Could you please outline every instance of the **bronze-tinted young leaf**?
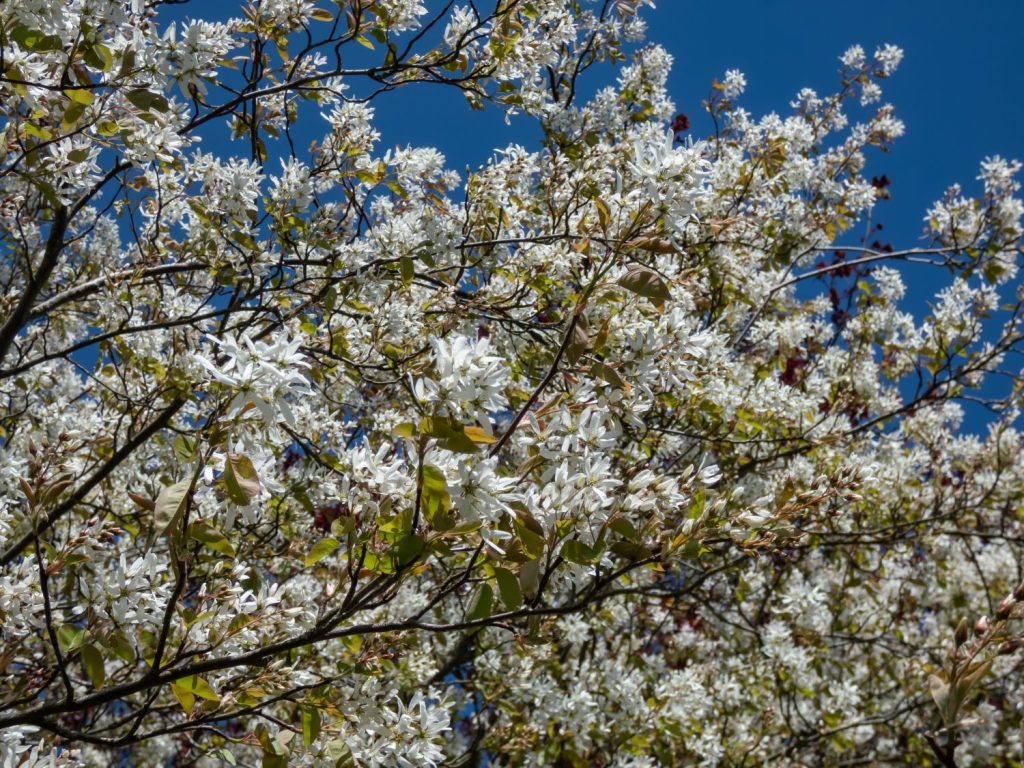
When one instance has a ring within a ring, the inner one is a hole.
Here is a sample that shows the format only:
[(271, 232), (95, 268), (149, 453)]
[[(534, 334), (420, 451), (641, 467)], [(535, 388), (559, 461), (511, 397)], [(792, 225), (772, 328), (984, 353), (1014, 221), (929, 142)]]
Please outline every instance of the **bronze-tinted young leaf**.
[(643, 237), (628, 241), (627, 246), (631, 249), (639, 249), (654, 253), (665, 254), (674, 254), (680, 251), (671, 241), (664, 238), (652, 237)]
[(660, 305), (671, 298), (671, 293), (667, 284), (659, 274), (648, 268), (640, 265), (632, 265), (622, 277), (617, 281), (619, 285), (636, 294), (652, 300), (656, 304)]
[(191, 486), (191, 479), (186, 479), (173, 484), (162, 489), (156, 500), (153, 511), (154, 519), (154, 527), (159, 535), (164, 535), (177, 526), (185, 510)]
[(151, 512), (155, 510), (155, 501), (140, 494), (128, 491), (127, 496), (142, 510)]
[(586, 315), (581, 312), (577, 317), (576, 321), (573, 325), (570, 338), (566, 350), (566, 357), (570, 364), (574, 364), (579, 361), (586, 352), (590, 349), (589, 324)]
[(246, 455), (229, 453), (224, 467), (223, 480), (228, 497), (235, 503), (242, 506), (248, 505), (259, 494), (260, 486), (258, 475), (250, 459)]

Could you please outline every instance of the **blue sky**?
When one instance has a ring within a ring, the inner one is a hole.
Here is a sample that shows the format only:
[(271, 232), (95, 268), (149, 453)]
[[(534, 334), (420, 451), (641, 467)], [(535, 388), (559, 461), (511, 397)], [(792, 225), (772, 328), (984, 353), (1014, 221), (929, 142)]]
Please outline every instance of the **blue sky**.
[[(985, 0), (968, 3), (951, 0), (896, 0), (851, 4), (803, 0), (734, 0), (728, 3), (697, 2), (690, 0), (656, 0), (657, 8), (643, 11), (649, 23), (648, 40), (664, 46), (676, 57), (669, 88), (678, 110), (690, 116), (695, 139), (710, 134), (713, 126), (700, 107), (713, 79), (733, 67), (745, 72), (749, 87), (739, 103), (756, 116), (774, 111), (785, 114), (794, 95), (805, 85), (827, 94), (838, 87), (838, 58), (851, 44), (860, 43), (870, 55), (881, 43), (894, 43), (907, 53), (897, 73), (883, 84), (886, 97), (906, 124), (906, 134), (889, 154), (873, 153), (866, 168), (869, 175), (887, 175), (892, 181), (890, 200), (880, 205), (875, 215), (896, 247), (917, 246), (926, 209), (951, 183), (960, 182), (968, 193), (978, 189), (976, 178), (980, 161), (991, 154), (1024, 160), (1024, 65), (1021, 58), (1024, 2)], [(501, 116), (492, 112), (471, 113), (458, 93), (422, 89), (387, 93), (375, 103), (383, 146), (409, 143), (439, 147), (457, 171), (484, 163), (494, 149), (516, 141), (530, 146), (537, 136), (524, 118), (505, 126)], [(617, 72), (605, 65), (593, 71), (592, 85), (613, 82)]]
[[(749, 87), (739, 103), (756, 117), (769, 112), (787, 113), (793, 96), (805, 85), (825, 95), (838, 87), (839, 56), (852, 44), (859, 43), (871, 54), (877, 46), (890, 42), (906, 50), (898, 73), (883, 83), (886, 101), (893, 103), (907, 130), (890, 154), (870, 154), (866, 174), (891, 178), (891, 199), (878, 205), (873, 220), (884, 224), (884, 238), (898, 248), (919, 246), (925, 210), (954, 182), (960, 182), (968, 194), (978, 191), (978, 164), (990, 154), (1024, 160), (1024, 67), (1021, 56), (1024, 4), (1021, 0), (976, 0), (972, 4), (951, 0), (869, 0), (855, 4), (802, 0), (737, 0), (727, 3), (687, 0), (656, 0), (657, 8), (643, 10), (649, 24), (648, 41), (661, 44), (676, 58), (668, 89), (679, 111), (691, 117), (694, 139), (710, 134), (713, 126), (700, 107), (713, 79), (732, 67), (745, 72)], [(485, 163), (496, 149), (515, 141), (533, 149), (539, 134), (531, 121), (521, 117), (506, 125), (499, 110), (471, 111), (458, 91), (425, 85), (383, 94), (375, 100), (376, 126), (382, 135), (381, 149), (398, 145), (436, 146), (448, 157), (450, 167), (461, 172)], [(904, 305), (920, 319), (933, 293), (949, 279), (943, 271), (916, 269), (909, 279), (911, 290)], [(228, 17), (240, 13), (235, 2), (195, 3), (169, 7), (161, 18)], [(597, 66), (588, 79), (591, 89), (615, 81), (614, 67)], [(203, 149), (229, 152), (238, 150), (208, 133)], [(427, 0), (428, 9), (440, 8), (439, 0)]]
[[(910, 245), (920, 235), (925, 208), (953, 182), (960, 181), (970, 193), (982, 158), (996, 154), (1024, 160), (1024, 64), (1021, 57), (1024, 3), (1019, 0), (888, 0), (850, 4), (812, 0), (735, 0), (725, 3), (690, 0), (655, 0), (657, 8), (642, 11), (649, 24), (648, 41), (663, 44), (676, 59), (668, 89), (679, 110), (691, 117), (695, 139), (713, 130), (700, 105), (714, 79), (733, 67), (745, 72), (749, 86), (740, 103), (756, 116), (770, 112), (788, 113), (790, 100), (805, 85), (825, 94), (836, 88), (840, 54), (855, 42), (871, 53), (884, 42), (901, 46), (907, 54), (897, 74), (884, 83), (886, 100), (894, 103), (908, 130), (891, 154), (871, 157), (868, 174), (886, 174), (892, 181), (892, 198), (878, 213), (897, 244)], [(448, 88), (426, 85), (389, 92), (374, 101), (383, 148), (396, 145), (436, 146), (448, 156), (450, 166), (459, 171), (485, 163), (495, 149), (516, 141), (532, 149), (538, 134), (530, 121), (520, 117), (507, 126), (498, 111), (471, 112), (460, 94)], [(163, 9), (161, 19), (224, 18), (240, 14), (241, 1), (191, 2)], [(597, 66), (590, 75), (591, 86), (612, 82), (617, 74), (612, 66)], [(440, 0), (425, 0), (429, 9), (438, 10)], [(208, 135), (206, 149), (215, 149), (216, 138)]]

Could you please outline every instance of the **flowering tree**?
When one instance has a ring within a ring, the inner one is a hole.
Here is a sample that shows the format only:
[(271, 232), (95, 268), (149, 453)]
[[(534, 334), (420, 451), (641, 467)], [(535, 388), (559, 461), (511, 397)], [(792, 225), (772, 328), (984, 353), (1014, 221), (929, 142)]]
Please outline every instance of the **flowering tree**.
[[(799, 93), (790, 116), (755, 119), (738, 106), (744, 77), (731, 71), (708, 98), (717, 134), (694, 143), (663, 90), (671, 58), (661, 47), (641, 45), (643, 0), (505, 0), (457, 5), (406, 0), (263, 0), (228, 21), (167, 21), (163, 2), (25, 0), (0, 5), (0, 403), (0, 761), (4, 765), (645, 766), (797, 764), (1020, 765), (1018, 618), (1024, 611), (1024, 458), (1018, 420), (1023, 294), (1013, 292), (1021, 234), (1016, 162), (985, 160), (979, 198), (954, 188), (926, 214), (927, 244), (907, 250), (848, 236), (886, 194), (887, 179), (868, 177), (866, 156), (903, 132), (891, 106), (874, 107), (901, 51), (847, 51), (836, 94)], [(508, 146), (462, 180), (431, 147), (379, 151), (372, 100), (382, 92), (424, 84), (461, 90), (471, 106), (520, 113), (544, 131), (540, 147)], [(947, 276), (926, 318), (900, 309), (909, 268)], [(577, 79), (601, 61), (620, 62), (616, 82), (582, 103)], [(991, 414), (962, 430), (964, 401)]]

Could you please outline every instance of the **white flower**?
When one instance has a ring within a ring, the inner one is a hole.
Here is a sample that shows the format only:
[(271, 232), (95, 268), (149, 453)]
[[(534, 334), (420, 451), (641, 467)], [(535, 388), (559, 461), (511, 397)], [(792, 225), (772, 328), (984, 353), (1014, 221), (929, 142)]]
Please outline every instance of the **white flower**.
[(311, 386), (300, 370), (310, 367), (300, 352), (301, 340), (288, 338), (285, 334), (278, 334), (269, 344), (261, 340), (254, 340), (246, 331), (234, 338), (207, 337), (221, 349), (227, 360), (219, 364), (203, 354), (196, 354), (194, 359), (217, 381), (238, 391), (228, 407), (228, 417), (233, 418), (243, 413), (251, 403), (268, 423), (275, 424), (280, 416), (291, 426), (295, 427), (295, 417), (286, 398), (312, 394)]
[(723, 85), (724, 85), (723, 94), (727, 99), (735, 99), (743, 93), (747, 84), (744, 74), (738, 70), (730, 69), (725, 74)]
[(490, 433), (492, 429), (489, 412), (504, 410), (508, 406), (504, 391), (508, 381), (508, 373), (500, 358), (489, 354), (489, 341), (485, 338), (475, 342), (460, 336), (449, 343), (442, 339), (432, 339), (431, 344), (434, 350), (435, 376), (418, 379), (415, 384), (416, 396), (424, 401), (436, 403), (445, 407), (455, 415), (466, 413), (476, 419), (477, 423)]

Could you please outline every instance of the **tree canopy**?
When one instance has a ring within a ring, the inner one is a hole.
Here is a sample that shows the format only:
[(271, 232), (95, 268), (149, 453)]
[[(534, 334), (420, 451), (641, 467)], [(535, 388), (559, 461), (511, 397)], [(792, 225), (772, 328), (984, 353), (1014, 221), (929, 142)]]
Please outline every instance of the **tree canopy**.
[[(925, 239), (914, 248), (882, 242), (871, 213), (889, 192), (869, 161), (904, 132), (880, 90), (903, 56), (895, 46), (845, 52), (834, 93), (799, 92), (788, 113), (755, 117), (742, 108), (743, 74), (730, 70), (707, 98), (716, 133), (697, 141), (664, 88), (672, 56), (644, 42), (643, 0), (499, 0), (450, 4), (420, 0), (265, 0), (238, 7), (232, 19), (187, 19), (169, 1), (25, 0), (0, 4), (0, 756), (3, 766), (506, 766), (1021, 765), (1020, 615), (1024, 614), (1024, 455), (1020, 431), (1022, 312), (1018, 163), (994, 157), (982, 163), (977, 196), (954, 187), (925, 214)], [(473, 171), (454, 173), (436, 147), (387, 147), (373, 105), (382, 93), (419, 88), (459, 90), (471, 108), (502, 111), (539, 127), (538, 145), (500, 147)], [(921, 317), (905, 311), (906, 283), (926, 270), (943, 284)]]

